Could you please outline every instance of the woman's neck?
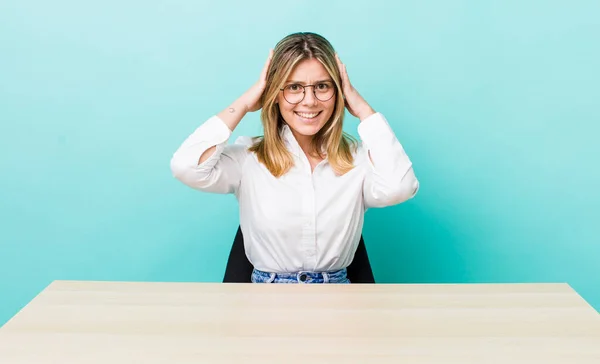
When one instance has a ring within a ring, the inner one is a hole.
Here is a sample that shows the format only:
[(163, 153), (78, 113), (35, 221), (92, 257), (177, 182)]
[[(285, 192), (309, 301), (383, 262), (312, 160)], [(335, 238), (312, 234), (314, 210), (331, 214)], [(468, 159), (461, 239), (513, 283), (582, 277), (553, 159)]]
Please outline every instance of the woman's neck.
[(310, 156), (314, 156), (315, 154), (315, 150), (313, 150), (312, 139), (313, 141), (313, 136), (302, 135), (292, 131), (292, 133), (298, 144), (303, 151), (307, 157)]

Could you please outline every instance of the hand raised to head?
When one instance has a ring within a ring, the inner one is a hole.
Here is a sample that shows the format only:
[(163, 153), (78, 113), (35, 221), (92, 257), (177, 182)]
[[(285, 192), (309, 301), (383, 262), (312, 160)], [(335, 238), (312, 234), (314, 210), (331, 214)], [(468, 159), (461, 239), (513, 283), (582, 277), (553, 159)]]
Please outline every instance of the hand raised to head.
[(366, 101), (352, 85), (349, 79), (346, 67), (346, 65), (342, 63), (336, 52), (336, 59), (342, 80), (342, 88), (345, 100), (345, 106), (352, 115), (358, 118), (362, 121), (367, 117), (375, 113), (375, 112)]

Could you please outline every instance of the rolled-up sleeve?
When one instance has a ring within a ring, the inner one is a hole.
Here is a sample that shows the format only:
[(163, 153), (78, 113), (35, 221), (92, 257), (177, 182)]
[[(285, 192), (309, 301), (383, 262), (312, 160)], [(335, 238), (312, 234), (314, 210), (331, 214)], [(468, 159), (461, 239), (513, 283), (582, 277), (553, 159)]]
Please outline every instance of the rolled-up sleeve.
[(415, 196), (419, 188), (419, 183), (415, 175), (411, 161), (387, 121), (381, 113), (375, 113), (361, 122), (358, 127), (358, 133), (362, 141), (362, 152), (366, 154), (363, 157), (366, 164), (366, 172), (363, 190), (365, 208), (390, 206), (401, 203)]
[[(175, 152), (171, 159), (170, 165), (173, 176), (183, 183), (195, 189), (216, 193), (236, 193), (240, 183), (243, 163), (248, 153), (247, 149), (248, 145), (241, 137), (235, 144), (226, 145), (232, 133), (220, 118), (213, 116), (196, 129), (182, 144)], [(207, 159), (199, 165), (199, 160), (202, 154), (213, 146), (217, 146), (215, 152)]]

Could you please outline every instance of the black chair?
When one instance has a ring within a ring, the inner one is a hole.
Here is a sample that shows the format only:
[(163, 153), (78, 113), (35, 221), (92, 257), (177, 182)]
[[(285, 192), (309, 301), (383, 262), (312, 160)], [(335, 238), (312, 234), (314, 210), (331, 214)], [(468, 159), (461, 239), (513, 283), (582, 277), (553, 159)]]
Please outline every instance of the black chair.
[[(254, 268), (247, 258), (245, 253), (244, 246), (243, 235), (240, 227), (238, 227), (237, 233), (234, 239), (233, 245), (228, 258), (223, 283), (251, 283), (251, 275)], [(352, 283), (375, 283), (374, 277), (362, 235), (352, 263), (347, 268), (348, 277)]]

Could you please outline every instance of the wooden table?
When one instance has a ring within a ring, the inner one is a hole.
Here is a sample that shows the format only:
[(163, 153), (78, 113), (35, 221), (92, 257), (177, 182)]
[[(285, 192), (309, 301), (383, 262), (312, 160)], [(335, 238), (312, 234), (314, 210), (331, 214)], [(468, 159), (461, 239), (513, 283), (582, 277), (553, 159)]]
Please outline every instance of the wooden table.
[(600, 363), (600, 315), (566, 284), (358, 285), (280, 285), (258, 284), (88, 282), (80, 281), (55, 281), (0, 329), (0, 364), (166, 363), (170, 364), (203, 363), (359, 363), (364, 364), (387, 363), (537, 363), (552, 364)]

